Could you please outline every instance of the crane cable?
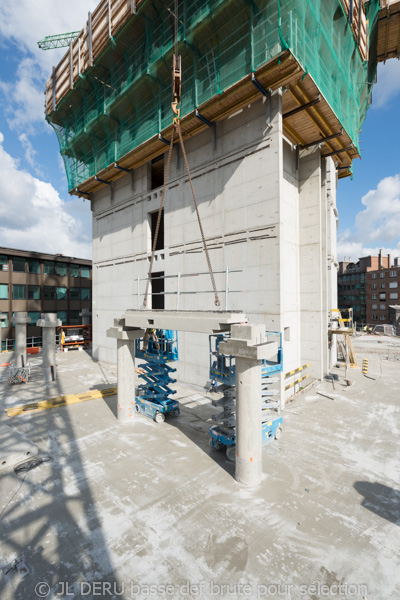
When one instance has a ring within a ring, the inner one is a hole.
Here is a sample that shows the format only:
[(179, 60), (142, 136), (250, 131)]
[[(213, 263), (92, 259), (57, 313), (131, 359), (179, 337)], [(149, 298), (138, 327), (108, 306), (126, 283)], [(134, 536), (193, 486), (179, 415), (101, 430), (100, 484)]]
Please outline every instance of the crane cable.
[[(215, 299), (214, 302), (215, 306), (219, 307), (220, 303), (206, 241), (202, 225), (197, 202), (194, 190), (180, 125), (180, 111), (179, 107), (180, 95), (181, 61), (178, 55), (178, 0), (175, 0), (175, 23), (174, 34), (175, 52), (173, 60), (173, 98), (172, 109), (175, 115), (173, 119), (172, 132), (169, 148), (160, 203), (154, 237), (145, 293), (143, 303), (143, 308), (146, 308), (154, 258), (158, 237), (164, 203), (166, 188), (171, 160), (175, 134), (177, 132), (182, 152), (192, 193), (203, 245)], [(178, 85), (176, 77), (176, 67), (179, 70)]]

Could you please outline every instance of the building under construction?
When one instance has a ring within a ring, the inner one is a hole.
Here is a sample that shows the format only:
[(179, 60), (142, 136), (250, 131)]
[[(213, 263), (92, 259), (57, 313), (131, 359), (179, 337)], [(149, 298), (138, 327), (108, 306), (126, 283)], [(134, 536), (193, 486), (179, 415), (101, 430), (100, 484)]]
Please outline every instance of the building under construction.
[[(286, 371), (310, 362), (311, 375), (320, 379), (329, 367), (328, 334), (329, 311), (337, 305), (336, 223), (336, 180), (352, 174), (352, 160), (360, 156), (359, 133), (369, 105), (378, 61), (399, 56), (400, 1), (380, 0), (221, 0), (139, 1), (101, 0), (53, 73), (46, 86), (46, 117), (58, 136), (70, 192), (90, 200), (93, 213), (93, 340), (95, 357), (115, 362), (115, 346), (105, 332), (126, 309), (142, 307), (152, 253), (151, 299), (153, 308), (202, 310), (214, 308), (214, 297), (203, 250), (206, 242), (222, 309), (244, 310), (251, 320), (284, 334), (284, 367)], [(200, 384), (207, 379), (208, 345), (201, 335), (181, 335), (180, 379)], [(171, 68), (174, 54), (181, 57), (180, 126), (186, 153), (176, 139), (169, 168), (163, 212), (158, 214), (173, 127), (171, 104)], [(201, 236), (185, 163), (187, 156), (205, 239)]]

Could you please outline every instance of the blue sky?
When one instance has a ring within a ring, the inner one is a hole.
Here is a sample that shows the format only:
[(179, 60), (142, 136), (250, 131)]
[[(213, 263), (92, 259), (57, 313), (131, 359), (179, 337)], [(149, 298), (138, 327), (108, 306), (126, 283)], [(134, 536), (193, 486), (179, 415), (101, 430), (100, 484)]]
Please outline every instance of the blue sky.
[[(64, 3), (54, 0), (16, 0), (0, 4), (0, 246), (57, 253), (84, 258), (91, 258), (91, 215), (89, 202), (68, 195), (67, 184), (55, 134), (44, 120), (44, 87), (53, 65), (58, 63), (65, 50), (40, 51), (36, 42), (47, 35), (81, 29), (86, 20), (88, 11), (95, 7), (97, 0), (70, 0)], [(394, 256), (400, 256), (400, 154), (398, 143), (400, 136), (400, 61), (392, 60), (379, 67), (378, 83), (374, 88), (372, 105), (368, 112), (361, 136), (362, 160), (354, 161), (354, 178), (341, 180), (338, 185), (337, 200), (339, 215), (338, 246), (338, 258), (349, 257), (355, 260), (360, 256), (378, 252), (380, 248)]]

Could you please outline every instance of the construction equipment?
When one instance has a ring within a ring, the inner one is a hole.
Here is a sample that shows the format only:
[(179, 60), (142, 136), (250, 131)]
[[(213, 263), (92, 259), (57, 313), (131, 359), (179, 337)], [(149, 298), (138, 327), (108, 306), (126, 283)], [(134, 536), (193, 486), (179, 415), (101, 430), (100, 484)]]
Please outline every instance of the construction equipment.
[(41, 50), (53, 50), (56, 48), (66, 48), (80, 33), (80, 31), (71, 31), (68, 33), (60, 33), (57, 35), (48, 35), (42, 40), (38, 40), (38, 45)]
[[(210, 378), (212, 385), (219, 381), (221, 385), (215, 389), (223, 393), (222, 397), (212, 401), (213, 406), (222, 408), (222, 412), (213, 415), (213, 420), (217, 421), (219, 424), (210, 428), (210, 446), (217, 450), (225, 448), (228, 460), (234, 461), (236, 452), (236, 401), (235, 378), (235, 357), (222, 355), (219, 350), (219, 345), (230, 337), (229, 333), (215, 334), (210, 336)], [(276, 362), (263, 360), (262, 365), (260, 415), (263, 446), (282, 436), (283, 430), (283, 421), (280, 411), (279, 377), (275, 376), (282, 371), (283, 363), (282, 334), (277, 332), (266, 332), (267, 338), (278, 337), (279, 342)]]
[(354, 368), (358, 366), (355, 351), (350, 336), (354, 334), (352, 316), (352, 309), (347, 309), (349, 317), (343, 318), (340, 309), (331, 309), (330, 322), (328, 331), (329, 335), (329, 340), (331, 343), (332, 335), (337, 335), (337, 341), (338, 353), (347, 366)]
[(9, 369), (9, 376), (8, 381), (9, 385), (16, 384), (26, 383), (29, 379), (30, 375), (30, 365), (28, 364), (23, 367), (18, 367), (10, 364)]
[(172, 399), (172, 395), (176, 394), (176, 390), (172, 390), (169, 386), (177, 381), (170, 376), (177, 370), (166, 363), (178, 361), (178, 343), (177, 332), (169, 330), (157, 330), (153, 340), (149, 336), (135, 341), (135, 349), (136, 357), (141, 358), (147, 362), (140, 366), (141, 372), (138, 377), (146, 382), (138, 386), (138, 394), (135, 399), (135, 411), (149, 417), (159, 423), (164, 421), (167, 413), (178, 417), (180, 413), (179, 402)]
[(40, 49), (45, 50), (60, 48), (69, 46), (71, 41), (73, 41), (80, 33), (80, 31), (71, 32), (62, 34), (47, 36), (43, 39), (37, 42)]
[(58, 328), (58, 331), (61, 335), (61, 339), (60, 344), (62, 352), (66, 352), (71, 349), (77, 349), (82, 351), (84, 349), (90, 349), (91, 343), (91, 325), (70, 325), (66, 326), (64, 325)]

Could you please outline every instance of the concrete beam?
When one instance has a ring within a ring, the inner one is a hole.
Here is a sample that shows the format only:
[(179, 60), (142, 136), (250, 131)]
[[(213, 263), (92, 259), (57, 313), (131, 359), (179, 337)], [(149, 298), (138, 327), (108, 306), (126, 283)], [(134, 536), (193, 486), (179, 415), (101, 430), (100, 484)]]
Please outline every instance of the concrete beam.
[(278, 348), (278, 343), (267, 341), (264, 325), (250, 324), (242, 324), (231, 326), (231, 337), (226, 342), (220, 343), (219, 350), (222, 354), (250, 359), (256, 361), (272, 359), (277, 358)]
[(223, 331), (229, 331), (232, 325), (242, 323), (247, 323), (247, 318), (244, 313), (240, 312), (210, 311), (184, 311), (156, 310), (128, 310), (124, 315), (126, 327), (141, 328), (145, 328), (167, 329), (186, 332), (211, 334), (211, 333)]

